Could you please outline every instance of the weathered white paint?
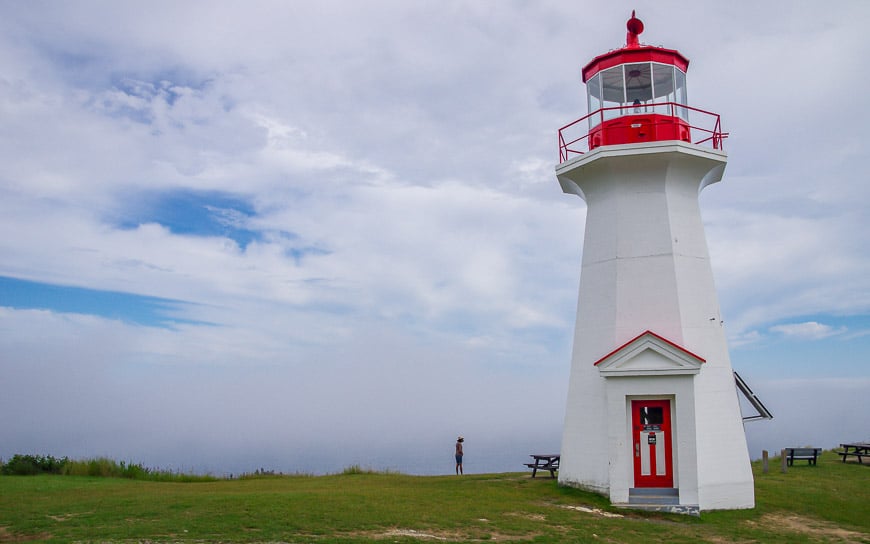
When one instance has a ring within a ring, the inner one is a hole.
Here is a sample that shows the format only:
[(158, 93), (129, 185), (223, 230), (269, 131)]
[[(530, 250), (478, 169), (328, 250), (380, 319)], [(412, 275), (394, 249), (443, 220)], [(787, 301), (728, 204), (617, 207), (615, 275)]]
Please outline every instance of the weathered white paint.
[[(702, 510), (754, 507), (754, 488), (743, 426), (698, 203), (699, 190), (721, 179), (727, 160), (725, 153), (678, 141), (601, 147), (557, 166), (556, 173), (564, 192), (580, 195), (588, 204), (573, 355), (562, 447), (559, 483), (583, 487), (609, 496), (613, 503), (626, 503), (634, 480), (630, 412), (631, 399), (671, 398), (675, 488), (679, 487), (680, 505), (696, 505)], [(649, 335), (613, 352), (645, 331), (651, 331), (687, 351), (678, 349)]]

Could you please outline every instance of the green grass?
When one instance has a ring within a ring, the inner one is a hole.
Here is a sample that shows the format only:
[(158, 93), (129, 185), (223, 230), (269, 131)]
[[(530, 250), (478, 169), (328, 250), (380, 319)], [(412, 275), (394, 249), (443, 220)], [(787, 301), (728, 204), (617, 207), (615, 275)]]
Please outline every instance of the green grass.
[(703, 513), (700, 518), (612, 509), (603, 497), (559, 486), (549, 478), (530, 479), (529, 473), (422, 477), (368, 471), (355, 467), (330, 476), (262, 476), (255, 478), (193, 482), (166, 482), (85, 476), (0, 476), (0, 542), (92, 542), (96, 543), (307, 542), (466, 542), (470, 541), (638, 543), (657, 542), (693, 543), (870, 542), (870, 467), (843, 462), (827, 451), (817, 467), (798, 465), (781, 475), (778, 463), (772, 461), (770, 474), (763, 474), (755, 464), (757, 508), (753, 510)]

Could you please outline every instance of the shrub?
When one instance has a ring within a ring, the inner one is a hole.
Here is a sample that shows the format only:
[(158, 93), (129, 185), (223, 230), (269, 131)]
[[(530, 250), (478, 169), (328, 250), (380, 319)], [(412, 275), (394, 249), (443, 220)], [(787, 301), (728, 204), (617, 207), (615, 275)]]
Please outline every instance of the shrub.
[(134, 463), (117, 462), (109, 458), (101, 457), (87, 460), (82, 460), (68, 461), (63, 471), (64, 475), (82, 476), (105, 477), (123, 478), (139, 480), (150, 479), (151, 471), (140, 464)]
[(344, 475), (357, 475), (368, 474), (366, 475), (378, 474), (378, 471), (370, 468), (362, 468), (359, 464), (355, 464), (344, 468), (341, 474)]
[(120, 464), (121, 477), (136, 480), (145, 480), (149, 475), (151, 471), (140, 464), (132, 463), (126, 464), (122, 461)]
[(69, 461), (66, 457), (59, 459), (52, 456), (27, 455), (15, 454), (11, 459), (0, 467), (0, 473), (7, 475), (33, 475), (45, 473), (54, 474), (61, 474), (65, 466)]
[(6, 463), (0, 462), (0, 474), (7, 475), (31, 475), (44, 473), (59, 474), (71, 476), (82, 476), (120, 478), (155, 481), (174, 482), (204, 482), (218, 480), (214, 476), (191, 474), (161, 470), (154, 470), (146, 468), (141, 464), (120, 462), (104, 457), (95, 458), (84, 460), (70, 460), (66, 457), (59, 459), (49, 456), (40, 456), (16, 454)]

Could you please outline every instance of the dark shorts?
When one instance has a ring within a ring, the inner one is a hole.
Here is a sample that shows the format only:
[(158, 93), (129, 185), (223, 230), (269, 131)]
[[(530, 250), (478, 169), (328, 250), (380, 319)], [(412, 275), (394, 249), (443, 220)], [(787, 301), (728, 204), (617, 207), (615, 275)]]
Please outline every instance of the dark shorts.
[(455, 455), (456, 463), (461, 465), (463, 456), (461, 455)]

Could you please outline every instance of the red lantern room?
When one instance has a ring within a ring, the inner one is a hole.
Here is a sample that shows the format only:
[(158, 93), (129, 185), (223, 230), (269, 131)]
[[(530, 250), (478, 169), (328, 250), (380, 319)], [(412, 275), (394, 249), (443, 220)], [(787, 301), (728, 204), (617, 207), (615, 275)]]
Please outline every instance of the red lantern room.
[(689, 60), (676, 50), (641, 44), (639, 38), (645, 27), (634, 11), (627, 23), (626, 45), (619, 49), (597, 56), (582, 69), (582, 78), (587, 87), (588, 115), (559, 130), (560, 162), (601, 146), (675, 140), (699, 144), (710, 143), (714, 149), (721, 149), (721, 139), (728, 135), (721, 132), (719, 115), (688, 106), (686, 76)]

